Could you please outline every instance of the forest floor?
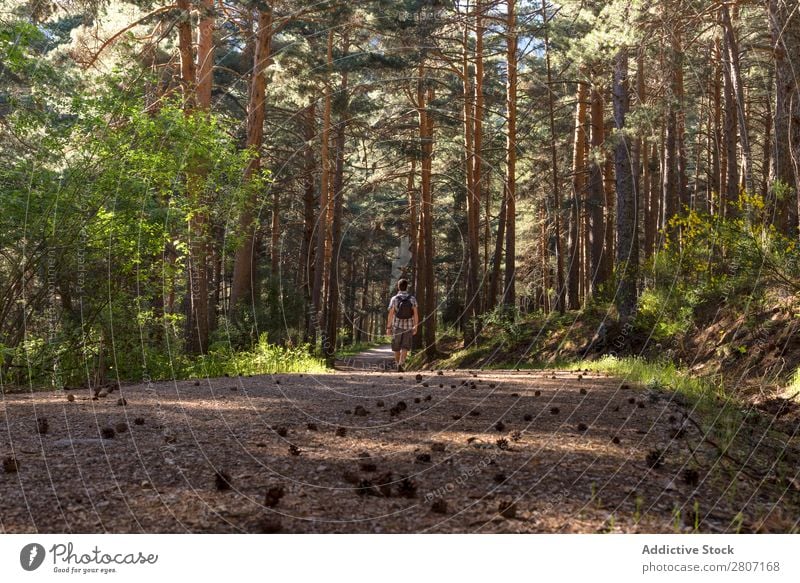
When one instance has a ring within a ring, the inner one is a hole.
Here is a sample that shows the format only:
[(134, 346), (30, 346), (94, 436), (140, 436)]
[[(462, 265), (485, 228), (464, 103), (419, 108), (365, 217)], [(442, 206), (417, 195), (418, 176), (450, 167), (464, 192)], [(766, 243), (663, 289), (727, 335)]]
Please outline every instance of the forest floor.
[(72, 401), (65, 392), (9, 393), (0, 400), (0, 532), (316, 533), (585, 532), (789, 532), (797, 528), (798, 513), (788, 497), (763, 478), (718, 470), (726, 461), (702, 436), (683, 400), (672, 394), (630, 385), (594, 372), (449, 370), (399, 373), (382, 368), (392, 354), (384, 346), (341, 364), (350, 368), (322, 375), (291, 374), (125, 385), (95, 400), (87, 389), (75, 393)]

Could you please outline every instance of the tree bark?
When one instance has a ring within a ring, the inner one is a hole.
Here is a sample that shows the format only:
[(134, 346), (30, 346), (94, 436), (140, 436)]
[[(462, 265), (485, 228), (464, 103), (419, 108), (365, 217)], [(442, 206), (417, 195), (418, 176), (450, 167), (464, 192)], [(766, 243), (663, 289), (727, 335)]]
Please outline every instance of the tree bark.
[(587, 112), (587, 99), (588, 93), (586, 83), (578, 81), (577, 99), (573, 140), (573, 174), (568, 233), (568, 305), (570, 309), (580, 309), (580, 303), (581, 229), (581, 203), (584, 197), (586, 180), (585, 171), (586, 146), (587, 140), (585, 128)]
[(789, 228), (789, 234), (800, 235), (798, 220), (800, 216), (800, 129), (800, 87), (797, 80), (796, 57), (800, 52), (800, 3), (796, 0), (768, 0), (767, 5), (773, 55), (775, 62), (775, 74), (774, 137), (770, 180), (782, 182), (789, 191), (784, 193), (783, 208)]
[(314, 279), (312, 291), (312, 313), (310, 317), (310, 338), (315, 342), (317, 330), (324, 330), (324, 322), (322, 318), (323, 299), (322, 292), (325, 272), (327, 229), (330, 199), (330, 178), (329, 157), (331, 114), (331, 77), (333, 65), (333, 31), (329, 29), (327, 40), (327, 78), (324, 91), (324, 104), (321, 137), (321, 151), (320, 158), (321, 174), (319, 198), (319, 212), (317, 224), (317, 238), (315, 256)]
[(725, 59), (729, 74), (735, 105), (736, 117), (738, 121), (739, 135), (742, 151), (744, 172), (744, 187), (748, 194), (754, 194), (754, 189), (752, 165), (752, 158), (745, 109), (745, 97), (740, 72), (738, 44), (727, 5), (723, 3), (720, 9), (722, 23), (724, 34), (724, 47)]
[(605, 223), (603, 210), (605, 198), (603, 169), (597, 158), (604, 158), (601, 151), (605, 139), (604, 134), (604, 110), (602, 94), (598, 85), (593, 85), (591, 91), (591, 126), (590, 136), (592, 151), (590, 157), (588, 195), (589, 237), (588, 243), (589, 251), (589, 267), (587, 297), (595, 294), (598, 288), (605, 280), (603, 270), (603, 257), (605, 242)]
[[(505, 228), (506, 246), (505, 265), (504, 302), (507, 306), (514, 307), (516, 302), (516, 163), (517, 133), (516, 129), (517, 113), (517, 46), (516, 17), (516, 0), (508, 0), (507, 21), (506, 26), (507, 66), (508, 70), (506, 88), (507, 132), (506, 155), (506, 171), (504, 197), (505, 206), (501, 210), (501, 218), (498, 230), (498, 241), (503, 237), (502, 228)], [(496, 253), (496, 264), (499, 268), (499, 254)]]
[(434, 251), (433, 246), (433, 224), (432, 215), (433, 211), (432, 188), (433, 120), (428, 108), (434, 97), (434, 90), (432, 86), (426, 87), (426, 68), (423, 60), (419, 67), (417, 90), (417, 107), (419, 123), (419, 133), (421, 148), (421, 194), (420, 223), (422, 235), (423, 253), (420, 275), (421, 285), (418, 291), (418, 302), (421, 308), (420, 325), (423, 336), (424, 355), (426, 359), (431, 360), (436, 356), (436, 306), (433, 264)]
[(615, 56), (613, 94), (615, 127), (617, 131), (615, 151), (616, 219), (617, 242), (616, 247), (616, 269), (618, 280), (618, 286), (615, 300), (621, 323), (628, 323), (635, 312), (637, 297), (638, 259), (638, 197), (636, 192), (634, 167), (631, 155), (630, 141), (625, 132), (626, 115), (629, 109), (628, 66), (627, 48), (622, 47)]
[[(252, 70), (249, 87), (249, 98), (247, 108), (247, 130), (246, 147), (252, 150), (252, 157), (244, 171), (243, 182), (247, 182), (258, 176), (261, 170), (261, 149), (263, 142), (263, 129), (266, 105), (266, 68), (269, 66), (272, 34), (272, 10), (259, 11)], [(235, 251), (230, 302), (230, 314), (236, 319), (237, 311), (249, 302), (252, 306), (255, 300), (253, 296), (254, 266), (257, 224), (257, 210), (258, 194), (254, 191), (244, 203), (239, 218), (239, 231), (243, 239)]]
[(552, 83), (552, 76), (550, 60), (547, 7), (547, 0), (542, 0), (541, 4), (543, 24), (543, 35), (547, 82), (548, 100), (548, 111), (550, 131), (551, 166), (553, 183), (553, 221), (555, 248), (555, 268), (556, 272), (555, 291), (555, 309), (563, 315), (566, 305), (566, 290), (564, 282), (564, 273), (561, 234), (561, 204), (560, 177), (558, 169), (558, 154), (556, 140), (556, 133), (554, 109), (554, 97)]
[[(338, 92), (344, 99), (344, 111), (336, 129), (335, 150), (336, 157), (333, 180), (333, 215), (331, 237), (331, 245), (332, 253), (327, 286), (328, 290), (326, 313), (325, 319), (327, 328), (324, 356), (328, 365), (332, 367), (334, 363), (338, 329), (339, 313), (339, 258), (341, 235), (341, 226), (343, 203), (344, 161), (346, 132), (349, 119), (348, 108), (348, 74), (346, 70), (342, 72), (342, 77)], [(349, 49), (349, 40), (347, 32), (344, 32), (342, 42), (343, 50), (342, 54), (347, 56)]]

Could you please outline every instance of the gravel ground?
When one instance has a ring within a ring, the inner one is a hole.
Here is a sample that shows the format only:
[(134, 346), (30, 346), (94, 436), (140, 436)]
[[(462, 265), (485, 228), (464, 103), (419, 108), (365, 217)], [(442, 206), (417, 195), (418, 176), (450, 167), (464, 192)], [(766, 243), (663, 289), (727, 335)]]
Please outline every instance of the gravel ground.
[(706, 470), (716, 462), (691, 425), (685, 425), (683, 408), (665, 397), (599, 374), (558, 371), (435, 371), (422, 374), (353, 370), (324, 375), (283, 375), (212, 379), (125, 386), (95, 400), (87, 390), (75, 392), (72, 402), (64, 391), (3, 395), (0, 405), (0, 532), (39, 532), (254, 532), (310, 533), (315, 532), (620, 532), (731, 531), (735, 514), (755, 494), (748, 484), (707, 478)]

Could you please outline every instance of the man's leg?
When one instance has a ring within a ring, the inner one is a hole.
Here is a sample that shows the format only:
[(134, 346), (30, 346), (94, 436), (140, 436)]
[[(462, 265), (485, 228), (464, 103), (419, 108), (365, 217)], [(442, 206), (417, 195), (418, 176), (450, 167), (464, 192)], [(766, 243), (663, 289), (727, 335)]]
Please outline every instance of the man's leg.
[(402, 366), (405, 362), (408, 354), (408, 349), (401, 349), (400, 353), (399, 354), (399, 362)]
[(401, 366), (401, 345), (400, 347), (401, 334), (399, 334), (397, 330), (393, 330), (392, 339), (392, 348), (396, 367)]

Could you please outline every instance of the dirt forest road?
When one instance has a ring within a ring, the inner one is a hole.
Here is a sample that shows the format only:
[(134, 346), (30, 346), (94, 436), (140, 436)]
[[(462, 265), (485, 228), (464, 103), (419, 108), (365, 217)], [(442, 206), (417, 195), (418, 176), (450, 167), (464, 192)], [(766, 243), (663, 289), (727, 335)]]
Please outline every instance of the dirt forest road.
[(0, 532), (348, 533), (598, 532), (731, 532), (747, 526), (747, 519), (736, 521), (737, 512), (758, 502), (757, 486), (706, 479), (705, 470), (716, 462), (692, 426), (684, 424), (685, 409), (667, 396), (592, 372), (542, 371), (473, 371), (387, 372), (370, 367), (388, 358), (383, 349), (360, 355), (352, 369), (322, 375), (290, 374), (129, 385), (93, 401), (88, 391), (75, 392), (72, 402), (64, 392), (5, 394), (0, 402), (0, 457), (4, 458), (0, 481)]

